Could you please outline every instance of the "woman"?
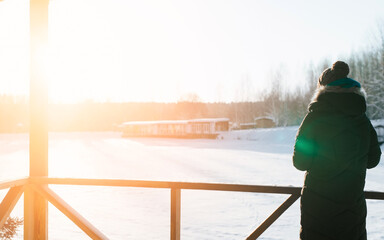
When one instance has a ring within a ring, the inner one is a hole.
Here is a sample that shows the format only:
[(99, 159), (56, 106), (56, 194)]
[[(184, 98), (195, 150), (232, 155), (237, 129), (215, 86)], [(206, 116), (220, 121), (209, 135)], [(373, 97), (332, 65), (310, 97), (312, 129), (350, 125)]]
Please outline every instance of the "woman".
[(294, 166), (299, 170), (306, 171), (301, 200), (301, 227), (300, 236), (302, 240), (332, 239), (337, 240), (358, 240), (367, 239), (366, 233), (365, 222), (367, 212), (364, 191), (366, 169), (375, 167), (379, 163), (381, 152), (378, 142), (376, 133), (365, 113), (366, 109), (365, 93), (358, 82), (347, 77), (350, 69), (346, 63), (339, 61), (322, 73), (318, 81), (318, 88), (313, 100), (309, 106), (308, 112), (298, 131), (294, 150), (293, 161)]

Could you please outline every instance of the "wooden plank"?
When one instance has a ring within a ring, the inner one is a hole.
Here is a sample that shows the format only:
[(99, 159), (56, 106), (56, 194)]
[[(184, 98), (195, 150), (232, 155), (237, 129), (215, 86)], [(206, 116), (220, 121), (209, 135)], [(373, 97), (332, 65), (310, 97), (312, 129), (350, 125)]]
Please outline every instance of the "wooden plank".
[(366, 199), (379, 200), (384, 200), (384, 192), (377, 192), (369, 191), (365, 191), (365, 197)]
[[(29, 154), (30, 158), (29, 171), (29, 176), (48, 176), (48, 97), (47, 74), (46, 63), (48, 39), (48, 10), (49, 0), (30, 0), (30, 101), (30, 118), (29, 141)], [(47, 201), (43, 198), (35, 194), (31, 191), (27, 190), (25, 194), (24, 217), (24, 239), (36, 239), (43, 240), (48, 239), (48, 208)]]
[[(261, 185), (251, 185), (229, 184), (198, 183), (180, 182), (149, 181), (133, 180), (109, 179), (87, 179), (65, 178), (32, 177), (31, 177), (29, 182), (37, 184), (49, 184), (72, 185), (97, 186), (126, 187), (160, 188), (174, 188), (194, 190), (232, 191), (243, 192), (265, 193), (284, 194), (289, 194), (300, 195), (302, 187), (275, 186)], [(384, 192), (378, 192), (366, 191), (365, 195), (367, 199), (375, 199), (384, 200)]]
[(202, 183), (182, 183), (177, 187), (182, 189), (199, 190), (206, 190), (225, 191), (248, 192), (266, 193), (283, 194), (300, 194), (302, 188), (298, 187), (286, 187), (272, 186), (254, 185), (250, 185), (228, 184), (222, 184)]
[(47, 71), (46, 67), (47, 57), (48, 33), (48, 10), (49, 0), (30, 0), (30, 101), (30, 127), (29, 134), (30, 172), (30, 176), (48, 176), (48, 104)]
[(28, 183), (28, 178), (22, 178), (20, 179), (4, 181), (1, 181), (0, 184), (0, 190), (24, 185)]
[(93, 239), (98, 240), (109, 239), (95, 227), (83, 217), (55, 193), (47, 187), (43, 185), (44, 186), (31, 185), (34, 191), (35, 191), (51, 203), (65, 215), (74, 223), (81, 229), (90, 237)]
[(46, 199), (36, 193), (31, 189), (30, 185), (27, 185), (24, 191), (24, 239), (28, 239), (32, 240), (39, 239), (48, 239), (48, 225), (47, 227), (48, 217), (47, 211), (48, 205)]
[(34, 184), (49, 184), (68, 185), (72, 185), (95, 186), (99, 186), (122, 187), (133, 187), (154, 188), (172, 188), (173, 183), (168, 182), (146, 181), (135, 180), (101, 179), (85, 179), (63, 178), (58, 178), (36, 177), (31, 177), (30, 182)]
[[(300, 194), (301, 187), (276, 186), (260, 185), (251, 185), (229, 184), (195, 183), (183, 182), (146, 181), (113, 179), (86, 179), (64, 178), (33, 177), (30, 178), (31, 183), (40, 184), (51, 184), (74, 185), (99, 186), (126, 187), (162, 188), (174, 188), (196, 190), (208, 190), (229, 191), (250, 192), (265, 193), (288, 194)], [(367, 199), (377, 199), (384, 200), (384, 192), (365, 191), (365, 195)]]
[(28, 184), (25, 188), (24, 193), (24, 240), (33, 240), (34, 238), (35, 233), (34, 214), (34, 193)]
[(180, 240), (181, 219), (181, 190), (179, 189), (172, 188), (171, 191), (171, 236), (171, 240)]
[(0, 228), (3, 226), (7, 219), (17, 203), (21, 196), (23, 192), (24, 186), (18, 186), (10, 188), (8, 192), (2, 201), (0, 207)]
[(282, 187), (274, 186), (252, 185), (227, 184), (201, 183), (175, 182), (131, 180), (105, 179), (85, 179), (63, 178), (32, 177), (30, 181), (36, 184), (52, 184), (75, 185), (100, 186), (128, 187), (162, 188), (173, 188), (195, 190), (229, 191), (246, 192), (268, 193), (285, 194), (300, 194), (302, 188), (298, 187)]
[(247, 240), (252, 240), (256, 239), (271, 225), (297, 200), (300, 196), (301, 195), (291, 195), (288, 199), (275, 210), (262, 224), (251, 234), (247, 237)]

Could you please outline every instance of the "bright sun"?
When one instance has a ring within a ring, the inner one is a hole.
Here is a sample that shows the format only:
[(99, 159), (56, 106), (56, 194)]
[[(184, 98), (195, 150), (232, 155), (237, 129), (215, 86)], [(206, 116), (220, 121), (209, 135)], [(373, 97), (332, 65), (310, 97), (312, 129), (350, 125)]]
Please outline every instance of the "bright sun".
[(130, 8), (123, 9), (120, 2), (111, 3), (102, 11), (101, 2), (75, 1), (69, 3), (65, 1), (54, 1), (50, 2), (49, 31), (49, 43), (46, 66), (49, 82), (50, 101), (66, 103), (73, 103), (91, 99), (95, 101), (150, 101), (154, 100), (161, 101), (171, 101), (176, 99), (178, 85), (170, 79), (182, 79), (177, 75), (181, 68), (170, 63), (174, 58), (172, 50), (164, 49), (161, 40), (155, 38), (146, 31), (145, 22), (137, 25), (135, 31), (141, 32), (144, 36), (137, 36), (128, 30), (132, 26), (132, 22), (125, 23), (126, 19), (122, 20), (116, 16), (126, 16), (125, 11)]
[(62, 9), (66, 5), (55, 7), (54, 1), (50, 10), (49, 43), (46, 66), (49, 82), (50, 99), (55, 102), (72, 103), (92, 99), (96, 101), (106, 101), (110, 96), (114, 96), (114, 99), (118, 99), (120, 94), (119, 89), (123, 88), (123, 83), (121, 58), (116, 57), (118, 51), (110, 37), (105, 37), (99, 32), (104, 32), (107, 36), (111, 33), (94, 29), (95, 24), (84, 23), (81, 18), (76, 20), (68, 21), (63, 15), (66, 9)]

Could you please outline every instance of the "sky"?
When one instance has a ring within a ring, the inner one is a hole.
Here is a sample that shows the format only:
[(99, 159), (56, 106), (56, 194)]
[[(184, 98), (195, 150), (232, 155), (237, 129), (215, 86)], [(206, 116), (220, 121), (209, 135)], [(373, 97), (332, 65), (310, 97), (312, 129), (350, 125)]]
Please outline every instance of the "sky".
[[(193, 93), (205, 102), (258, 100), (270, 85), (270, 77), (277, 70), (282, 70), (286, 87), (292, 88), (305, 84), (305, 66), (328, 59), (334, 61), (345, 58), (353, 51), (359, 51), (372, 45), (372, 37), (379, 22), (384, 20), (384, 1), (378, 0), (355, 1), (351, 0), (328, 1), (282, 0), (110, 0), (51, 0), (49, 8), (49, 41), (46, 60), (50, 100), (54, 102), (70, 103), (89, 100), (98, 101), (143, 101), (174, 102)], [(28, 95), (29, 87), (29, 0), (2, 0), (0, 4), (0, 94)]]

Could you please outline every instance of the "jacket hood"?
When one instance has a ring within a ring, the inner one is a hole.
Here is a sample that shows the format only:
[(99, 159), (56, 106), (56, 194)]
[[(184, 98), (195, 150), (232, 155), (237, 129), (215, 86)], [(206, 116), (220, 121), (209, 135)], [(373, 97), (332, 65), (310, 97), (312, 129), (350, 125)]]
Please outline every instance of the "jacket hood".
[(364, 89), (356, 87), (345, 88), (338, 86), (320, 86), (316, 91), (309, 106), (309, 112), (318, 111), (333, 113), (341, 112), (342, 113), (349, 116), (357, 116), (365, 114), (366, 110), (366, 100), (365, 102), (366, 95)]

